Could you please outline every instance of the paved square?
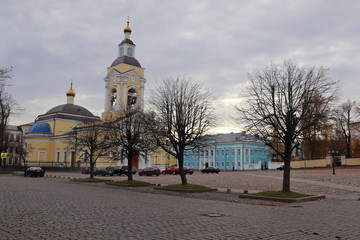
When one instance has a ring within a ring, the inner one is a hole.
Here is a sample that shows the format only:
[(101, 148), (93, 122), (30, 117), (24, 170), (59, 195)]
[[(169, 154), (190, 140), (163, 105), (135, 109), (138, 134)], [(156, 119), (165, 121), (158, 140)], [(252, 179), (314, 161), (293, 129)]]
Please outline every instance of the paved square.
[[(326, 199), (320, 201), (272, 206), (238, 203), (132, 191), (119, 188), (107, 187), (102, 183), (88, 184), (72, 182), (67, 179), (51, 178), (26, 178), (18, 176), (2, 175), (0, 179), (0, 240), (15, 239), (360, 239), (360, 203), (357, 192), (340, 189), (341, 194), (327, 195)], [(267, 179), (271, 182), (278, 181), (278, 172), (264, 173), (260, 172), (224, 173), (216, 178), (231, 178), (238, 174), (249, 174), (250, 179)], [(169, 177), (179, 182), (179, 176), (143, 177), (152, 181), (164, 181)], [(312, 185), (321, 180), (316, 177), (302, 179), (316, 182), (310, 183), (299, 181), (300, 185)], [(217, 175), (203, 176), (195, 173), (191, 178), (212, 178)], [(335, 182), (331, 184), (342, 185)], [(250, 187), (254, 183), (248, 183)], [(264, 186), (268, 183), (264, 181)]]

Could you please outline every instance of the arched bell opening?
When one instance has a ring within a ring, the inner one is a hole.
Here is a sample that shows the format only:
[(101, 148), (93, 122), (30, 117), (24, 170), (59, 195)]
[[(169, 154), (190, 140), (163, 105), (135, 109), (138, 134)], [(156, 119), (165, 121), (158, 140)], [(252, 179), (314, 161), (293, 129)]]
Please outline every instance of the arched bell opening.
[(117, 92), (115, 88), (114, 87), (111, 91), (110, 98), (110, 109), (113, 110), (116, 108), (117, 102)]
[(137, 94), (135, 90), (133, 89), (129, 89), (128, 93), (127, 94), (127, 105), (129, 110), (135, 110), (137, 105)]

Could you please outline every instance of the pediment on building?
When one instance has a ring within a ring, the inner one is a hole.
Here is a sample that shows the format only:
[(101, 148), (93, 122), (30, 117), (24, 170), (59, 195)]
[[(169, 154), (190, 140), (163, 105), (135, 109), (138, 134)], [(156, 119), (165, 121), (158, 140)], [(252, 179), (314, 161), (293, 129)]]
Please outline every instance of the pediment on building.
[(137, 71), (133, 69), (126, 72), (122, 73), (114, 69), (112, 69), (107, 75), (104, 79), (104, 81), (109, 82), (116, 82), (120, 81), (120, 82), (124, 81), (129, 82), (131, 81), (131, 76), (133, 76), (135, 75), (137, 79), (140, 79), (141, 83), (145, 83), (146, 81), (146, 79)]

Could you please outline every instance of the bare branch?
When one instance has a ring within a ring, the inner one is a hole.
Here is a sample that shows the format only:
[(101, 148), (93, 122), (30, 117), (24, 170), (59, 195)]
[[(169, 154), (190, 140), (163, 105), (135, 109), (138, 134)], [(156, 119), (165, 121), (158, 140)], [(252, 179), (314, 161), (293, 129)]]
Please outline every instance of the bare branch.
[(162, 82), (157, 88), (151, 101), (156, 117), (156, 122), (157, 126), (155, 130), (155, 137), (162, 148), (167, 152), (177, 158), (181, 173), (182, 183), (185, 184), (187, 183), (185, 175), (183, 171), (183, 166), (184, 152), (187, 147), (194, 147), (197, 143), (207, 132), (214, 122), (213, 111), (211, 95), (207, 89), (201, 84), (188, 79), (183, 79), (179, 78), (175, 79), (170, 78)]
[[(246, 99), (244, 104), (236, 108), (240, 116), (240, 120), (247, 124), (246, 128), (250, 133), (257, 134), (262, 138), (264, 142), (280, 155), (283, 160), (285, 165), (283, 191), (289, 191), (290, 164), (292, 153), (304, 131), (321, 121), (330, 109), (330, 105), (336, 98), (337, 88), (336, 83), (327, 76), (327, 70), (322, 67), (300, 67), (290, 61), (286, 61), (281, 65), (273, 65), (267, 66), (262, 70), (256, 70), (251, 74), (248, 75), (250, 83), (242, 96)], [(284, 147), (284, 150), (279, 150), (276, 145), (272, 144), (275, 141), (280, 141)], [(314, 104), (315, 99), (322, 104)], [(285, 174), (287, 179), (285, 182)]]

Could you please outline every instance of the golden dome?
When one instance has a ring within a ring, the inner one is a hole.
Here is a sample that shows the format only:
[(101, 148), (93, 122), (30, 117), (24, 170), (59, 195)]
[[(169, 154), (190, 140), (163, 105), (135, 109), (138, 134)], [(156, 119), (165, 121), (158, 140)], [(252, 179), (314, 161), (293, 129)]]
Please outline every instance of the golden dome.
[(75, 93), (73, 89), (72, 88), (72, 84), (71, 82), (71, 87), (70, 88), (67, 92), (66, 95), (69, 96), (75, 96)]
[(130, 27), (129, 26), (129, 20), (128, 18), (127, 25), (124, 29), (124, 32), (130, 32), (131, 34), (132, 31)]

